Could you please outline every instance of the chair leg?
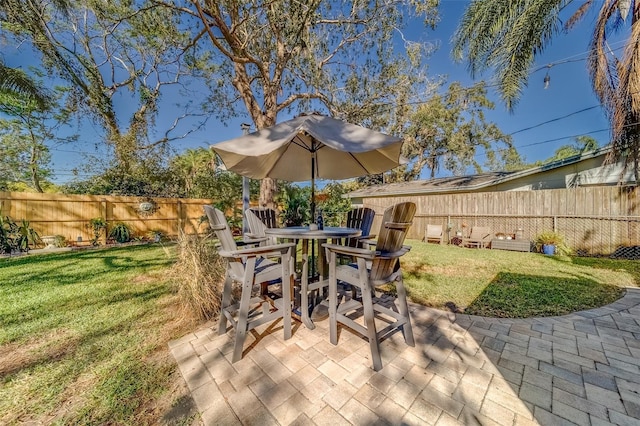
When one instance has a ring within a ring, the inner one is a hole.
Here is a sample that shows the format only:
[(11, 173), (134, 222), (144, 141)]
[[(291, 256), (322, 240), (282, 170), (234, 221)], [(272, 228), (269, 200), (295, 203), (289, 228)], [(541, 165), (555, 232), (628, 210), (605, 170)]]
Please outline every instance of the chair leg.
[(337, 293), (336, 260), (336, 254), (332, 252), (330, 255), (329, 264), (329, 313), (330, 343), (337, 346)]
[(291, 323), (291, 309), (292, 293), (294, 278), (289, 269), (289, 262), (283, 259), (282, 264), (282, 286), (283, 308), (284, 309), (283, 316), (284, 340), (288, 339), (292, 336)]
[(367, 282), (362, 289), (362, 301), (363, 305), (365, 326), (367, 330), (367, 337), (369, 341), (372, 356), (373, 368), (376, 372), (382, 369), (382, 364), (375, 324), (374, 312), (371, 291)]
[(399, 311), (401, 315), (405, 318), (407, 322), (403, 325), (403, 332), (406, 344), (410, 346), (415, 346), (410, 317), (408, 307), (406, 295), (406, 289), (403, 283), (401, 275), (396, 284), (397, 297), (399, 301)]
[(226, 333), (227, 322), (227, 318), (224, 314), (224, 310), (230, 305), (232, 286), (233, 281), (228, 273), (224, 284), (221, 304), (220, 321), (219, 319), (218, 336)]
[(251, 293), (254, 276), (256, 258), (252, 257), (247, 259), (242, 287), (241, 299), (238, 314), (235, 337), (234, 349), (232, 362), (238, 362), (242, 357), (243, 347), (247, 332), (249, 304), (251, 297)]

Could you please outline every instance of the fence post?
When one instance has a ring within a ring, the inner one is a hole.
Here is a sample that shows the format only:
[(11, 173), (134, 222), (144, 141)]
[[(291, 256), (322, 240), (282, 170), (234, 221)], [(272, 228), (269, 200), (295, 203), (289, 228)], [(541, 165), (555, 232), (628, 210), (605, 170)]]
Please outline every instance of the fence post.
[(105, 222), (107, 226), (104, 230), (102, 235), (100, 239), (101, 244), (106, 245), (107, 241), (107, 237), (109, 230), (110, 220), (113, 218), (108, 217), (108, 202), (106, 198), (101, 198), (99, 207), (100, 211), (100, 217), (104, 218)]
[(177, 225), (177, 235), (179, 236), (184, 229), (183, 210), (182, 201), (178, 199), (176, 202), (177, 206), (177, 214), (178, 218)]
[(557, 216), (554, 215), (552, 218), (553, 227), (553, 231), (556, 232), (557, 232)]

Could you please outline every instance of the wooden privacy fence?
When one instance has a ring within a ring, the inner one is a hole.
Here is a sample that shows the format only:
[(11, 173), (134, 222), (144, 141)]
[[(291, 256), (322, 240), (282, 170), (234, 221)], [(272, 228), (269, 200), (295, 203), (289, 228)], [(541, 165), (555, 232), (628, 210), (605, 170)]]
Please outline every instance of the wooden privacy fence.
[(554, 230), (562, 234), (570, 247), (580, 254), (589, 255), (609, 255), (631, 250), (633, 257), (640, 257), (640, 223), (638, 189), (634, 187), (581, 187), (573, 189), (519, 191), (397, 196), (389, 197), (363, 197), (364, 206), (373, 208), (376, 212), (376, 219), (372, 229), (378, 229), (383, 209), (398, 202), (411, 201), (417, 204), (417, 211), (408, 238), (423, 239), (427, 224), (440, 224), (445, 231), (445, 239), (449, 240), (459, 231), (467, 233), (472, 226), (489, 226), (493, 233), (515, 234), (519, 229), (523, 238), (533, 241), (541, 231)]
[[(40, 236), (51, 235), (60, 235), (65, 237), (67, 241), (88, 241), (94, 236), (88, 224), (92, 218), (101, 218), (106, 220), (108, 228), (119, 221), (130, 226), (134, 236), (145, 236), (150, 232), (158, 231), (168, 236), (176, 236), (180, 229), (190, 234), (202, 229), (200, 219), (203, 215), (202, 205), (211, 203), (211, 199), (188, 199), (117, 196), (48, 194), (15, 192), (0, 192), (0, 206), (2, 216), (9, 216), (15, 221), (28, 220), (31, 226)], [(141, 203), (151, 203), (151, 211), (145, 211), (149, 206)]]

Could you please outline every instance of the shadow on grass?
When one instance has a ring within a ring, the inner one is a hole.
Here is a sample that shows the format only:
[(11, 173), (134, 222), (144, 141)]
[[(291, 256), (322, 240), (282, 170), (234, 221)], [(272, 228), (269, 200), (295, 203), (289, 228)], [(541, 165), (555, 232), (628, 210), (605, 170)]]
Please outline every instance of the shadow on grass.
[(640, 286), (640, 263), (636, 260), (608, 259), (609, 258), (572, 257), (571, 262), (576, 265), (585, 266), (601, 269), (607, 269), (617, 271), (624, 271), (631, 275), (636, 285)]
[(146, 246), (130, 246), (106, 250), (95, 250), (18, 258), (7, 263), (12, 267), (0, 271), (2, 279), (0, 294), (4, 300), (0, 305), (3, 314), (0, 323), (7, 333), (3, 338), (7, 343), (23, 337), (23, 333), (32, 334), (67, 321), (75, 321), (77, 316), (92, 312), (94, 316), (106, 309), (114, 309), (122, 303), (122, 309), (131, 309), (170, 293), (171, 289), (163, 277), (154, 276), (154, 272), (170, 265), (172, 261), (160, 250)]
[[(31, 291), (30, 286), (42, 284), (50, 285), (53, 280), (57, 286), (71, 285), (81, 283), (97, 275), (125, 271), (134, 267), (142, 272), (149, 269), (167, 267), (174, 261), (153, 247), (147, 246), (127, 246), (129, 247), (102, 249), (92, 249), (84, 251), (32, 256), (25, 256), (0, 260), (0, 275), (3, 281), (2, 288), (20, 292), (20, 288)], [(146, 253), (154, 253), (147, 256), (143, 255)], [(9, 271), (4, 274), (3, 269)]]
[(497, 275), (474, 301), (466, 308), (465, 313), (475, 315), (505, 318), (516, 318), (539, 317), (565, 315), (574, 312), (606, 305), (620, 298), (624, 293), (624, 289), (613, 285), (605, 285), (584, 277), (555, 277), (502, 272)]

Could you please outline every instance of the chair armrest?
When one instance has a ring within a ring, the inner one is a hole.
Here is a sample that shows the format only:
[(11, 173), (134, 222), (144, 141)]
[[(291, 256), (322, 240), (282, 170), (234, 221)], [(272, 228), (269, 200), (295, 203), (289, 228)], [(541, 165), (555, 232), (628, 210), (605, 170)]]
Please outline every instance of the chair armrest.
[(219, 251), (220, 256), (228, 258), (230, 257), (234, 258), (253, 257), (261, 256), (266, 257), (275, 257), (283, 255), (287, 253), (289, 249), (295, 247), (295, 244), (291, 243), (276, 244), (278, 245), (262, 246), (253, 248), (249, 248), (231, 251)]
[(268, 240), (269, 238), (265, 236), (266, 237), (263, 237), (257, 236), (253, 234), (247, 233), (248, 234), (244, 234), (243, 239), (242, 241), (237, 243), (242, 243), (239, 245), (249, 245), (253, 244), (254, 245)]
[(385, 259), (391, 259), (398, 258), (410, 251), (411, 247), (412, 246), (401, 246), (403, 247), (399, 250), (394, 252), (376, 252), (376, 258)]
[(361, 239), (357, 241), (362, 244), (367, 244), (371, 246), (375, 246), (377, 244), (377, 240), (373, 239)]
[(346, 255), (368, 259), (373, 259), (376, 253), (368, 249), (364, 249), (346, 246), (335, 244), (329, 244), (327, 243), (322, 245), (328, 251)]

